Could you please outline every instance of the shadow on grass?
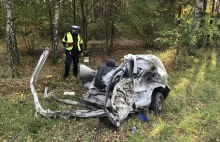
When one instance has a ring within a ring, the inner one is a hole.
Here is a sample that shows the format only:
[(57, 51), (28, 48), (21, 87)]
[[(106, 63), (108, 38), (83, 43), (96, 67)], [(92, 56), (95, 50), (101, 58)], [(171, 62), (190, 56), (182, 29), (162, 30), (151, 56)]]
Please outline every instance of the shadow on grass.
[[(179, 108), (175, 111), (179, 118), (176, 118), (179, 120), (176, 126), (178, 129), (174, 134), (175, 139), (183, 141), (187, 140), (200, 141), (210, 141), (214, 140), (214, 141), (218, 140), (218, 133), (214, 133), (210, 130), (216, 129), (220, 129), (215, 125), (219, 123), (219, 119), (215, 117), (216, 113), (220, 111), (219, 109), (219, 105), (214, 104), (218, 102), (219, 98), (220, 100), (218, 93), (219, 91), (217, 83), (218, 82), (219, 74), (217, 73), (220, 59), (216, 52), (215, 48), (211, 48), (202, 50), (202, 55), (197, 59), (196, 64), (194, 62), (194, 69), (189, 69), (185, 72), (180, 81), (184, 82), (182, 86), (179, 84), (182, 87), (178, 88), (186, 90), (178, 93), (183, 96), (175, 96), (172, 101), (176, 100), (175, 105), (171, 105), (171, 109), (177, 107)], [(209, 128), (208, 130), (205, 128)]]
[[(220, 121), (214, 117), (216, 113), (220, 111), (218, 105), (213, 105), (213, 103), (217, 102), (219, 98), (218, 91), (219, 91), (217, 83), (219, 76), (217, 72), (219, 65), (220, 59), (214, 48), (209, 49), (205, 49), (200, 53), (201, 55), (190, 59), (186, 59), (185, 62), (188, 61), (189, 67), (183, 67), (176, 71), (170, 75), (169, 79), (171, 79), (171, 92), (168, 98), (165, 113), (161, 120), (149, 135), (147, 140), (159, 141), (157, 140), (180, 141), (214, 141), (218, 140), (218, 133), (217, 132), (213, 134), (211, 130), (215, 129), (219, 129), (215, 124)], [(208, 130), (204, 127), (211, 128)], [(200, 125), (200, 122), (205, 123)], [(211, 108), (212, 105), (215, 108)]]

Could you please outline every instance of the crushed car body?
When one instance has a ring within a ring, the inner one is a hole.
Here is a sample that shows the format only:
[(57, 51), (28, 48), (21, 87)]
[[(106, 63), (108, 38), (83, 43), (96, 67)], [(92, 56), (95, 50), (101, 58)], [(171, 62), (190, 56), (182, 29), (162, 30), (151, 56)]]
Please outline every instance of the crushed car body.
[[(74, 117), (92, 117), (107, 116), (115, 126), (119, 127), (122, 121), (127, 118), (128, 114), (138, 111), (141, 109), (146, 108), (153, 111), (155, 115), (159, 115), (163, 109), (164, 101), (167, 97), (170, 91), (168, 84), (168, 75), (165, 68), (163, 64), (159, 58), (153, 55), (149, 54), (139, 55), (135, 55), (129, 54), (124, 56), (123, 61), (118, 67), (113, 59), (108, 59), (105, 64), (100, 65), (95, 71), (91, 69), (85, 65), (80, 64), (80, 78), (84, 86), (88, 90), (83, 96), (86, 101), (93, 103), (101, 107), (103, 109), (94, 108), (94, 107), (79, 103), (80, 102), (69, 100), (63, 100), (58, 98), (54, 95), (51, 96), (58, 101), (73, 105), (77, 105), (87, 108), (84, 110), (79, 110), (75, 111), (71, 110), (65, 111), (58, 111), (44, 110), (40, 104), (35, 87), (35, 82), (38, 75), (49, 53), (49, 49), (47, 47), (43, 52), (40, 58), (30, 81), (31, 91), (33, 95), (35, 105), (36, 113), (48, 117), (56, 117), (58, 116), (67, 118)], [(45, 97), (48, 97), (47, 89), (45, 89)]]

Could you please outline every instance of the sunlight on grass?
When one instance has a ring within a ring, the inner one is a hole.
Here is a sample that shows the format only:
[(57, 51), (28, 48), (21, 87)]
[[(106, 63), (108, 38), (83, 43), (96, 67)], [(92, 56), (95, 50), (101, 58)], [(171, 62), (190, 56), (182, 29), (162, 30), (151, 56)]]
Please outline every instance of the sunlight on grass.
[(159, 134), (164, 130), (166, 123), (163, 121), (158, 121), (161, 122), (154, 125), (154, 130), (149, 134), (148, 139), (149, 139), (159, 136), (157, 135), (161, 135)]
[(189, 79), (182, 77), (184, 78), (180, 78), (177, 85), (175, 85), (175, 91), (176, 89), (175, 93), (177, 93), (173, 95), (179, 95), (177, 96), (183, 97), (187, 94), (186, 93), (183, 89), (184, 88), (186, 88), (189, 82)]
[(216, 56), (216, 52), (215, 48), (214, 48), (211, 55), (211, 61), (210, 70), (214, 71), (216, 68), (217, 57)]
[(179, 128), (182, 132), (182, 134), (189, 136), (188, 137), (190, 136), (192, 140), (193, 131), (194, 133), (195, 129), (195, 126), (193, 125), (196, 120), (195, 116), (193, 115), (195, 114), (190, 114), (192, 115), (188, 115), (184, 116), (184, 118), (180, 123), (178, 126)]
[[(175, 55), (175, 50), (168, 50), (154, 53), (162, 60), (169, 74), (169, 79), (168, 83), (171, 87), (171, 91), (166, 101), (165, 109), (161, 117), (156, 117), (147, 111), (143, 113), (147, 116), (148, 122), (142, 122), (137, 114), (132, 115), (125, 120), (121, 125), (120, 130), (113, 129), (110, 125), (112, 123), (98, 118), (89, 118), (83, 119), (74, 118), (70, 120), (45, 118), (41, 117), (36, 118), (34, 115), (35, 111), (32, 96), (29, 87), (29, 79), (33, 70), (29, 71), (25, 71), (26, 75), (25, 78), (19, 78), (13, 81), (8, 79), (4, 79), (4, 84), (2, 90), (0, 109), (1, 122), (0, 123), (0, 141), (8, 140), (16, 134), (21, 133), (16, 140), (19, 141), (103, 141), (126, 141), (130, 142), (139, 141), (144, 141), (192, 142), (220, 141), (220, 117), (218, 117), (220, 114), (220, 85), (219, 81), (220, 75), (220, 58), (218, 49), (210, 49), (201, 50), (199, 55), (194, 57), (182, 54), (178, 56), (177, 64), (173, 65), (173, 59)], [(42, 99), (42, 93), (46, 85), (56, 94), (63, 95), (63, 90), (68, 89), (76, 91), (76, 95), (73, 99), (81, 100), (81, 95), (84, 91), (81, 84), (75, 84), (69, 79), (65, 82), (62, 81), (63, 63), (53, 67), (47, 62), (38, 79), (37, 93), (39, 91), (39, 98), (44, 108), (49, 108), (53, 110), (58, 110), (75, 109), (75, 108), (57, 103), (56, 101)], [(133, 134), (131, 131), (132, 126), (137, 128)], [(26, 68), (34, 68), (35, 65), (30, 65)], [(97, 62), (94, 57), (93, 61), (96, 67)], [(99, 63), (103, 61), (101, 59)]]
[[(184, 63), (191, 63), (192, 67), (182, 71), (183, 70), (178, 70), (177, 76), (173, 76), (172, 73), (169, 79), (171, 83), (173, 83), (169, 97), (167, 101), (167, 107), (168, 111), (172, 112), (169, 116), (172, 114), (177, 116), (176, 117), (172, 117), (171, 121), (176, 123), (170, 126), (173, 128), (177, 128), (177, 131), (171, 137), (171, 139), (175, 139), (175, 141), (206, 141), (219, 140), (216, 136), (220, 134), (216, 132), (213, 132), (213, 128), (218, 130), (219, 125), (214, 125), (219, 123), (219, 119), (216, 118), (212, 115), (220, 114), (219, 107), (216, 107), (215, 102), (217, 103), (220, 98), (219, 75), (219, 71), (215, 69), (217, 69), (219, 65), (218, 59), (218, 54), (214, 48), (213, 50), (203, 51), (201, 55), (202, 59), (197, 57), (193, 58), (187, 58)], [(207, 131), (205, 127), (210, 128)]]
[(177, 51), (173, 50), (168, 50), (163, 52), (157, 53), (154, 54), (157, 56), (158, 56), (164, 65), (166, 69), (169, 65), (170, 63), (171, 65), (173, 58), (174, 60), (175, 52)]
[(196, 76), (196, 80), (194, 80), (198, 83), (201, 83), (205, 81), (204, 77), (206, 72), (206, 63), (204, 60), (202, 64), (200, 64), (200, 68), (196, 70), (198, 71), (198, 72)]

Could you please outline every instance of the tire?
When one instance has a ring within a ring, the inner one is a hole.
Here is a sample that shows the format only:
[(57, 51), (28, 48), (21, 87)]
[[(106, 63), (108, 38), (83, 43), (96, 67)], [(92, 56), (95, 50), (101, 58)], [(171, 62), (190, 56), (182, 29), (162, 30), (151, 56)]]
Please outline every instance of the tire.
[(162, 93), (160, 92), (155, 92), (152, 94), (152, 98), (149, 110), (154, 112), (155, 116), (159, 116), (163, 110), (164, 108), (164, 97)]

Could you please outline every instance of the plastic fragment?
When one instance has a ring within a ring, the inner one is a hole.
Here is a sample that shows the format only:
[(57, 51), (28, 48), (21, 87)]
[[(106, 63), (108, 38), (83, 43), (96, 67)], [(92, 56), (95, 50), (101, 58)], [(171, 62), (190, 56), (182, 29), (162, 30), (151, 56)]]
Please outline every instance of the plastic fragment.
[(73, 96), (75, 95), (75, 92), (64, 92), (64, 95), (68, 95)]
[(141, 113), (139, 113), (139, 116), (142, 121), (147, 122), (148, 120), (148, 118)]
[(136, 130), (136, 127), (132, 127), (131, 131), (133, 134)]

